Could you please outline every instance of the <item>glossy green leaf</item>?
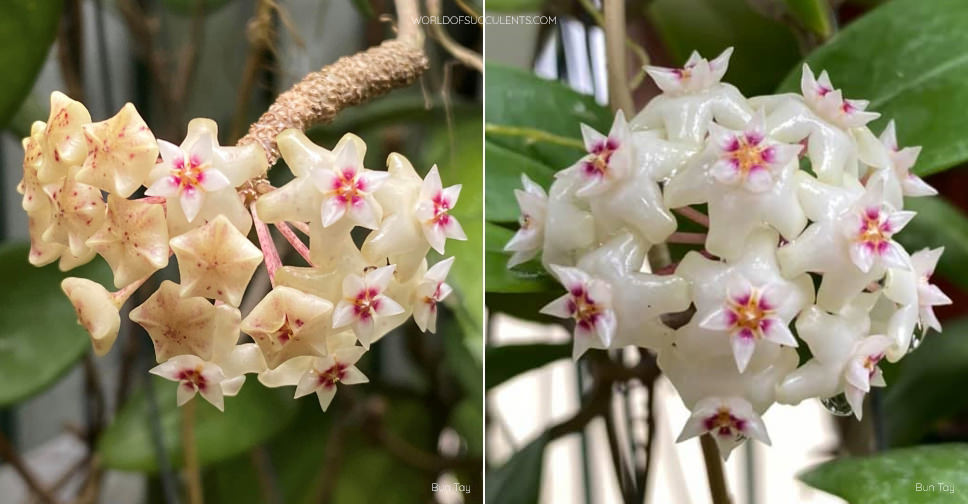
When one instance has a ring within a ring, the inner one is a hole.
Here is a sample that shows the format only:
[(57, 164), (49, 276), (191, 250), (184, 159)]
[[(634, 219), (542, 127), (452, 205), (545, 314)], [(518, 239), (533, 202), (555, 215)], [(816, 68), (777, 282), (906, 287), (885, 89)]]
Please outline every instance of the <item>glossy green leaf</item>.
[(486, 504), (532, 504), (539, 501), (542, 472), (544, 450), (549, 440), (546, 434), (542, 434), (513, 455), (504, 465), (490, 471), (486, 476)]
[(58, 271), (56, 264), (37, 269), (28, 263), (29, 244), (9, 243), (0, 247), (0, 338), (0, 407), (17, 402), (43, 390), (69, 370), (90, 347), (90, 340), (84, 329), (78, 325), (75, 312), (60, 288), (61, 279), (69, 275), (91, 278), (105, 285), (110, 285), (111, 273), (100, 259), (67, 274)]
[(5, 2), (0, 20), (0, 66), (3, 70), (0, 74), (0, 126), (5, 126), (29, 92), (47, 56), (51, 45), (55, 37), (62, 7), (62, 0), (23, 0), (12, 2)]
[[(849, 25), (808, 57), (807, 61), (816, 72), (827, 69), (834, 85), (843, 89), (846, 97), (870, 100), (868, 109), (883, 114), (880, 119), (872, 123), (872, 129), (878, 133), (890, 118), (896, 119), (899, 145), (921, 145), (923, 149), (914, 170), (922, 175), (938, 172), (968, 160), (968, 143), (964, 140), (968, 127), (968, 116), (962, 111), (968, 103), (968, 29), (968, 3), (961, 0), (895, 0), (878, 7)], [(784, 91), (798, 91), (801, 73), (799, 66), (789, 74), (780, 88)]]
[[(555, 171), (571, 166), (584, 152), (580, 149), (541, 141), (536, 142), (519, 135), (496, 134), (491, 125), (534, 129), (557, 136), (581, 140), (580, 124), (585, 123), (601, 131), (607, 131), (612, 121), (612, 114), (608, 109), (597, 104), (591, 96), (579, 94), (559, 82), (542, 79), (528, 72), (495, 64), (487, 64), (485, 69), (488, 81), (485, 91), (485, 121), (489, 126), (487, 141), (502, 146), (550, 167)], [(491, 160), (488, 159), (488, 173), (491, 169)], [(519, 186), (518, 182), (511, 188)]]
[(555, 361), (570, 358), (572, 353), (571, 344), (535, 343), (533, 344), (521, 344), (494, 346), (489, 346), (486, 350), (487, 363), (485, 384), (488, 389), (492, 388), (522, 373), (538, 368)]
[(832, 9), (829, 0), (784, 0), (785, 5), (793, 18), (822, 39), (828, 38), (833, 34), (834, 26)]
[(898, 363), (884, 392), (885, 432), (891, 446), (902, 446), (918, 442), (922, 437), (936, 429), (943, 421), (968, 410), (968, 398), (963, 393), (964, 384), (968, 382), (968, 319), (944, 322), (943, 333), (939, 334), (931, 332), (917, 349)]
[(655, 0), (649, 4), (648, 13), (663, 42), (677, 64), (683, 64), (694, 50), (699, 51), (704, 57), (713, 58), (728, 47), (734, 47), (728, 71), (723, 80), (733, 84), (748, 95), (767, 93), (772, 91), (800, 58), (796, 41), (790, 29), (779, 22), (755, 12), (746, 0)]
[(909, 198), (905, 201), (905, 209), (916, 211), (918, 215), (897, 235), (897, 239), (909, 252), (913, 253), (924, 248), (945, 247), (945, 251), (940, 260), (936, 272), (963, 288), (968, 290), (968, 218), (959, 210), (941, 197)]
[[(284, 390), (265, 388), (251, 374), (237, 397), (225, 397), (225, 412), (220, 412), (199, 396), (195, 396), (195, 431), (199, 462), (203, 466), (244, 453), (286, 428), (296, 413), (297, 403), (291, 398), (292, 388)], [(104, 466), (113, 469), (151, 473), (157, 472), (157, 462), (149, 420), (149, 406), (143, 389), (130, 398), (100, 438), (97, 451)], [(174, 466), (180, 466), (183, 459), (180, 439), (182, 411), (176, 405), (176, 383), (152, 377), (158, 405), (158, 414), (165, 448)]]
[(502, 249), (514, 234), (511, 230), (489, 222), (485, 226), (485, 243), (486, 287), (488, 292), (517, 293), (542, 292), (549, 291), (556, 288), (557, 284), (536, 259), (509, 269), (507, 265), (507, 259), (511, 256)]
[(968, 485), (968, 444), (943, 444), (921, 446), (888, 451), (865, 457), (837, 459), (820, 465), (800, 475), (800, 479), (811, 486), (843, 498), (852, 504), (941, 504), (968, 503), (968, 495), (964, 490)]

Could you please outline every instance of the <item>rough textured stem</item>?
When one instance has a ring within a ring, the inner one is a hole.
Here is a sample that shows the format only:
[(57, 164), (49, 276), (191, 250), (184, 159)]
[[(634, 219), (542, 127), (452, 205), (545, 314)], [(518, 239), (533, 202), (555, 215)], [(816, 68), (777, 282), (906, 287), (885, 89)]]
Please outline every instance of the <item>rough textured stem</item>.
[(182, 432), (182, 444), (185, 467), (186, 482), (188, 497), (189, 504), (203, 504), (203, 499), (201, 478), (198, 462), (196, 442), (194, 429), (195, 419), (195, 406), (197, 398), (188, 401), (181, 409), (182, 417), (181, 434)]
[(626, 37), (624, 0), (604, 0), (604, 13), (609, 95), (609, 103), (614, 111), (622, 110), (628, 118), (634, 113), (633, 101), (628, 86), (625, 49), (625, 41)]
[(713, 504), (731, 504), (731, 502), (727, 488), (722, 463), (717, 445), (709, 434), (703, 434), (700, 439)]
[(5, 435), (0, 431), (0, 457), (8, 461), (22, 478), (33, 494), (35, 494), (41, 501), (49, 504), (57, 502), (53, 495), (42, 486), (21, 458)]

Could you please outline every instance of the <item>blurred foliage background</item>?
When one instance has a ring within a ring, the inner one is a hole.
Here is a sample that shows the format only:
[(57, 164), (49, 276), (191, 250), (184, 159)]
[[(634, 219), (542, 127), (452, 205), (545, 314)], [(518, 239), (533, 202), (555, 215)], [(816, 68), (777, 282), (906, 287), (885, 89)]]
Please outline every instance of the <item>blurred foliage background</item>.
[[(968, 100), (968, 3), (958, 0), (639, 0), (625, 2), (629, 40), (628, 62), (631, 69), (641, 68), (643, 51), (651, 65), (681, 67), (694, 49), (710, 59), (729, 46), (735, 48), (725, 80), (735, 85), (747, 96), (778, 92), (799, 92), (801, 62), (807, 61), (816, 72), (825, 69), (847, 97), (871, 100), (868, 110), (880, 112), (882, 117), (868, 126), (878, 134), (891, 118), (897, 122), (899, 144), (924, 146), (914, 170), (940, 191), (941, 196), (904, 202), (920, 214), (898, 237), (908, 250), (942, 246), (946, 248), (935, 279), (955, 303), (939, 310), (945, 333), (929, 335), (915, 352), (898, 364), (885, 366), (888, 388), (877, 390), (860, 425), (851, 417), (837, 419), (840, 442), (831, 455), (847, 456), (801, 474), (803, 482), (858, 504), (909, 502), (964, 502), (964, 496), (912, 492), (915, 481), (948, 481), (960, 490), (968, 487), (968, 397), (962, 391), (968, 376), (968, 256), (968, 142), (968, 117), (962, 111)], [(557, 16), (557, 23), (527, 31), (515, 26), (499, 27), (499, 39), (515, 38), (515, 44), (536, 49), (508, 55), (490, 45), (496, 31), (489, 28), (485, 122), (486, 178), (486, 303), (491, 316), (498, 313), (547, 324), (555, 320), (538, 314), (538, 309), (561, 292), (536, 261), (508, 270), (503, 246), (517, 228), (517, 209), (512, 195), (523, 172), (547, 189), (555, 171), (568, 166), (584, 152), (565, 144), (580, 140), (579, 122), (605, 132), (613, 119), (606, 103), (604, 48), (601, 42), (601, 3), (595, 0), (489, 0), (488, 13), (540, 13)], [(549, 441), (577, 430), (566, 422), (551, 427), (498, 466), (489, 459), (487, 501), (495, 503), (532, 503), (540, 498), (542, 454)], [(570, 345), (546, 344), (496, 345), (488, 334), (486, 384), (488, 391), (518, 375), (570, 356)], [(585, 423), (607, 412), (590, 378), (601, 377), (602, 361), (612, 368), (619, 357), (598, 352), (579, 361), (579, 391)], [(659, 92), (647, 78), (632, 88), (638, 109)], [(651, 390), (656, 375), (652, 367), (638, 363), (632, 377)], [(636, 462), (634, 477), (644, 486), (649, 468)], [(632, 415), (619, 421), (632, 425), (649, 421)], [(642, 502), (642, 495), (624, 493), (625, 502)], [(589, 502), (587, 457), (585, 464), (585, 502)], [(492, 62), (495, 58), (530, 72)], [(653, 358), (643, 351), (643, 362)]]
[[(135, 104), (157, 137), (179, 143), (191, 117), (210, 117), (219, 123), (220, 144), (232, 144), (279, 94), (309, 72), (393, 36), (393, 3), (388, 0), (28, 0), (4, 3), (0, 25), (0, 109), (2, 173), (0, 193), (0, 456), (13, 463), (0, 468), (0, 501), (31, 501), (21, 473), (32, 475), (41, 502), (183, 502), (180, 433), (174, 383), (148, 378), (153, 359), (148, 339), (139, 326), (126, 325), (110, 355), (94, 360), (89, 344), (58, 284), (63, 275), (53, 266), (37, 269), (27, 264), (26, 221), (15, 186), (20, 177), (23, 152), (19, 141), (34, 120), (46, 120), (48, 94), (56, 88), (85, 103), (96, 121), (112, 116), (127, 100)], [(384, 338), (359, 364), (372, 383), (358, 387), (344, 387), (328, 412), (323, 415), (314, 397), (292, 400), (293, 389), (266, 389), (252, 376), (238, 397), (227, 399), (224, 415), (205, 404), (197, 405), (196, 437), (206, 501), (241, 503), (482, 501), (482, 241), (481, 74), (459, 64), (430, 36), (426, 45), (432, 67), (417, 84), (341, 114), (335, 122), (306, 132), (318, 144), (331, 148), (344, 132), (355, 132), (368, 143), (366, 166), (381, 169), (389, 152), (405, 153), (422, 174), (436, 162), (446, 184), (464, 184), (455, 211), (470, 240), (448, 245), (448, 255), (458, 256), (449, 281), (457, 290), (440, 314), (437, 335), (423, 334), (410, 321)], [(450, 38), (479, 52), (483, 31), (478, 25), (445, 26)], [(111, 273), (98, 257), (79, 273), (106, 282)], [(432, 482), (469, 484), (471, 493), (431, 493)], [(282, 162), (269, 173), (277, 186), (292, 176)], [(446, 1), (443, 13), (460, 14), (458, 5)], [(468, 0), (461, 7), (480, 10), (480, 4)]]

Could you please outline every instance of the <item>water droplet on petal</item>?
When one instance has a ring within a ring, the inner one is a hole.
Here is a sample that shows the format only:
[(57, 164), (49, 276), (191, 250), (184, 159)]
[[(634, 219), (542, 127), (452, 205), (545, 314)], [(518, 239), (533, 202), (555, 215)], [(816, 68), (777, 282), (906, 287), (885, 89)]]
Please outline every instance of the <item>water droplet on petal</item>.
[(926, 330), (920, 330), (922, 331), (915, 330), (907, 350), (909, 354), (915, 351), (920, 345), (923, 341), (927, 332)]
[(848, 402), (844, 393), (841, 393), (835, 396), (820, 399), (821, 404), (832, 414), (838, 416), (849, 416), (854, 412)]

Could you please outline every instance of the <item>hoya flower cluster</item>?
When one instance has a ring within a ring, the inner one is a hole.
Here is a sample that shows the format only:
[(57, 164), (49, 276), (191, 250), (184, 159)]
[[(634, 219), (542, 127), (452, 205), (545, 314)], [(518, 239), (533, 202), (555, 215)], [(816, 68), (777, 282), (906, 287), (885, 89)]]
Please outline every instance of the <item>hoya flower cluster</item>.
[[(165, 279), (144, 303), (130, 310), (130, 319), (144, 327), (152, 341), (158, 364), (151, 372), (177, 382), (179, 406), (198, 394), (222, 410), (225, 396), (237, 395), (247, 375), (254, 372), (266, 387), (296, 386), (296, 397), (316, 393), (323, 411), (329, 406), (338, 384), (350, 385), (368, 381), (355, 365), (374, 342), (412, 316), (422, 330), (435, 331), (437, 304), (452, 291), (445, 282), (453, 256), (428, 267), (426, 257), (431, 247), (443, 254), (446, 238), (465, 239), (459, 223), (448, 213), (458, 199), (460, 186), (443, 188), (436, 166), (422, 179), (403, 155), (391, 154), (388, 172), (364, 169), (365, 143), (350, 133), (331, 151), (315, 145), (298, 130), (283, 131), (276, 141), (295, 179), (256, 198), (241, 189), (268, 170), (266, 155), (258, 145), (219, 146), (215, 122), (207, 119), (191, 120), (185, 140), (179, 145), (156, 139), (131, 103), (105, 122), (93, 122), (85, 106), (55, 91), (48, 122), (36, 122), (25, 141), (24, 178), (18, 188), (29, 219), (31, 246), (29, 261), (37, 267), (56, 261), (65, 272), (100, 255), (113, 270), (114, 292), (89, 279), (70, 277), (61, 283), (98, 355), (108, 353), (117, 337), (121, 320), (119, 310), (132, 293), (171, 261), (177, 263), (178, 283)], [(273, 288), (245, 315), (238, 309), (256, 271), (264, 263)], [(267, 223), (273, 223), (281, 237), (289, 241), (308, 266), (283, 266)], [(359, 247), (351, 233), (357, 227), (371, 230)], [(248, 238), (254, 226), (259, 246)], [(308, 247), (293, 228), (309, 237)]]
[[(650, 349), (692, 413), (679, 440), (710, 432), (724, 457), (747, 437), (770, 443), (761, 415), (774, 403), (795, 404), (812, 397), (847, 403), (840, 412), (861, 417), (863, 398), (872, 388), (885, 386), (878, 362), (900, 360), (928, 329), (942, 330), (931, 308), (951, 301), (929, 281), (942, 249), (908, 252), (893, 238), (915, 215), (903, 209), (904, 197), (932, 196), (936, 192), (911, 172), (920, 148), (897, 146), (893, 121), (877, 139), (866, 124), (879, 115), (865, 110), (867, 101), (845, 99), (823, 71), (818, 77), (804, 64), (800, 93), (746, 98), (733, 86), (722, 82), (731, 50), (710, 61), (694, 53), (683, 69), (646, 68), (662, 92), (628, 123), (620, 111), (607, 135), (581, 125), (587, 155), (557, 175), (548, 192), (526, 177), (516, 194), (521, 210), (521, 228), (507, 245), (511, 267), (540, 255), (543, 265), (568, 291), (541, 312), (575, 321), (574, 358), (591, 348), (612, 349), (632, 344)], [(652, 247), (665, 243), (695, 244), (679, 261), (653, 272), (646, 258)], [(676, 214), (708, 228), (705, 233), (680, 232)], [(805, 345), (812, 357), (801, 363), (796, 347)], [(663, 321), (680, 319), (672, 328)]]

